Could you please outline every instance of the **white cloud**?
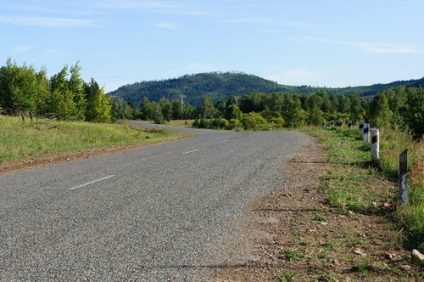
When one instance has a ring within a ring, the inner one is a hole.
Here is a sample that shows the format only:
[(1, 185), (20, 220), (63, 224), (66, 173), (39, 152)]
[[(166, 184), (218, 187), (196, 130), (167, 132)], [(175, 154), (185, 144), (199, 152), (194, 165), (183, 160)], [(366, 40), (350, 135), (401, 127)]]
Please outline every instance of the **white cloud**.
[(284, 85), (321, 85), (324, 79), (328, 77), (328, 71), (321, 69), (299, 68), (293, 68), (295, 69), (277, 70), (272, 70), (268, 72), (264, 75), (266, 79), (272, 80)]
[(21, 46), (19, 46), (14, 49), (13, 52), (14, 54), (26, 52), (31, 50), (32, 48), (33, 50), (33, 46), (25, 45)]
[(317, 27), (316, 26), (305, 22), (295, 21), (285, 21), (259, 17), (247, 17), (243, 18), (238, 18), (228, 19), (223, 21), (224, 23), (235, 24), (258, 24), (271, 26), (288, 27), (298, 28), (305, 29), (314, 29)]
[(363, 51), (370, 53), (389, 53), (412, 54), (420, 54), (424, 53), (424, 49), (416, 46), (403, 44), (390, 44), (378, 42), (371, 42), (349, 41), (333, 40), (329, 39), (313, 37), (294, 37), (290, 39), (292, 40), (302, 42), (310, 42), (324, 44), (339, 45), (357, 48)]
[(178, 26), (176, 24), (168, 22), (163, 22), (155, 24), (156, 27), (163, 29), (175, 31), (179, 30)]
[(32, 26), (53, 27), (76, 26), (89, 26), (94, 24), (92, 20), (80, 19), (63, 18), (43, 17), (31, 17), (17, 16), (15, 17), (0, 17), (0, 23), (5, 23), (24, 26)]
[(398, 44), (389, 44), (370, 42), (347, 42), (344, 44), (356, 47), (358, 47), (367, 52), (376, 53), (392, 53), (415, 54), (420, 54), (424, 53), (424, 49), (416, 47), (417, 46)]
[(108, 0), (110, 1), (105, 1), (98, 5), (105, 8), (120, 9), (147, 9), (166, 10), (170, 10), (180, 8), (182, 7), (182, 5), (176, 4), (171, 4), (159, 1), (149, 1), (129, 0)]

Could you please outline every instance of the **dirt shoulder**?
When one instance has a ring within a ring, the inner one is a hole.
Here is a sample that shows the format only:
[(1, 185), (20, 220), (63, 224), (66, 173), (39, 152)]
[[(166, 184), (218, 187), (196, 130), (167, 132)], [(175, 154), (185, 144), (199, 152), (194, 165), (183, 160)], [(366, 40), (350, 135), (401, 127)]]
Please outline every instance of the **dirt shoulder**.
[(326, 204), (326, 197), (317, 186), (321, 176), (326, 175), (332, 166), (323, 162), (323, 153), (316, 141), (298, 151), (298, 156), (286, 163), (285, 168), (292, 174), (294, 186), (289, 189), (274, 192), (257, 199), (251, 203), (252, 219), (252, 228), (265, 235), (254, 239), (252, 259), (243, 265), (233, 266), (215, 270), (213, 274), (213, 281), (400, 281), (417, 281), (423, 278), (420, 268), (410, 263), (410, 254), (401, 245), (402, 233), (394, 229), (386, 213), (376, 214), (359, 214), (352, 212), (343, 212)]
[(97, 157), (114, 153), (121, 152), (143, 148), (151, 146), (155, 146), (173, 141), (159, 141), (157, 142), (147, 142), (140, 144), (135, 145), (115, 146), (88, 149), (84, 149), (73, 151), (64, 152), (52, 153), (37, 157), (18, 160), (10, 161), (0, 164), (0, 175), (3, 174), (10, 173), (22, 170), (31, 169), (37, 167), (42, 167), (73, 161)]

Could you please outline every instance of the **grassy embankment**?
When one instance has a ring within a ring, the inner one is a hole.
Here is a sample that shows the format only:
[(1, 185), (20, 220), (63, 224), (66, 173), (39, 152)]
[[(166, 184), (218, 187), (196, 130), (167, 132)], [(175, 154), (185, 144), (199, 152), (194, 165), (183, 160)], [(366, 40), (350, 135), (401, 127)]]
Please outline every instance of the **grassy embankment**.
[(185, 138), (185, 135), (166, 129), (150, 129), (140, 128), (124, 124), (99, 124), (83, 122), (70, 122), (41, 120), (32, 122), (26, 121), (24, 124), (20, 118), (0, 116), (0, 164), (5, 162), (14, 160), (38, 157), (46, 154), (113, 146), (131, 146), (140, 144), (176, 140)]
[[(325, 151), (327, 160), (331, 168), (327, 175), (321, 177), (320, 185), (327, 195), (328, 204), (345, 212), (351, 211), (366, 214), (384, 214), (392, 221), (395, 229), (402, 230), (398, 233), (402, 240), (402, 245), (408, 249), (417, 249), (424, 253), (424, 140), (414, 142), (410, 133), (397, 129), (384, 128), (380, 130), (380, 162), (371, 162), (370, 144), (363, 144), (362, 137), (356, 129), (349, 133), (345, 130), (323, 130), (315, 128), (306, 130), (320, 139)], [(398, 165), (399, 153), (408, 148), (408, 201), (406, 205), (400, 208), (398, 204), (399, 199), (398, 192)]]

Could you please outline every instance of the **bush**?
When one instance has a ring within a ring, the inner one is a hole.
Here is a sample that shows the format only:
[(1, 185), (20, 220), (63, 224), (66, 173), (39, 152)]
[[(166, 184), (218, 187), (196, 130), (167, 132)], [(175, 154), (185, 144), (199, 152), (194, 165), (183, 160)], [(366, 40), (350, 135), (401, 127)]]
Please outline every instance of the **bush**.
[(242, 127), (241, 122), (237, 119), (231, 119), (228, 124), (227, 127), (228, 130), (234, 130), (241, 129)]
[(265, 124), (266, 126), (267, 122), (266, 121), (261, 115), (254, 112), (250, 112), (252, 113), (245, 114), (242, 119), (241, 122), (245, 130), (253, 130), (262, 129)]

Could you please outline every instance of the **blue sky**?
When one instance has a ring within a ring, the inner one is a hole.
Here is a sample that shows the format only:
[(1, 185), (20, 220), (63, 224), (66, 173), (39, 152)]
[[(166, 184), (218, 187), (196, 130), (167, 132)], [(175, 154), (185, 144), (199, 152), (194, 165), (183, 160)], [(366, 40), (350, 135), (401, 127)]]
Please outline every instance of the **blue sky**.
[(257, 75), (287, 85), (303, 85), (337, 87), (364, 85), (422, 78), (424, 74), (424, 37), (422, 36), (424, 1), (420, 0), (221, 0), (88, 0), (84, 1), (24, 0), (11, 1), (0, 0), (0, 64), (4, 65), (8, 57), (20, 64), (32, 65), (38, 70), (45, 66), (50, 76), (58, 72), (66, 65), (72, 65), (79, 61), (83, 78), (88, 82), (92, 76), (108, 92), (128, 83), (173, 78), (188, 74), (215, 71), (234, 71)]

